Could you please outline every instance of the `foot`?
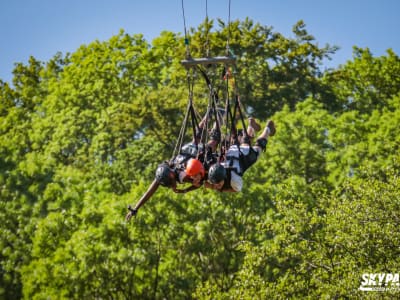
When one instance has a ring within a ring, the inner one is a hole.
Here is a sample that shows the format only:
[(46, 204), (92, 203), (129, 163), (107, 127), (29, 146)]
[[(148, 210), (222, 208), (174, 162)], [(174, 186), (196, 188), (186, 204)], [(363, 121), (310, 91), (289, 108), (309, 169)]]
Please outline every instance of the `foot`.
[(249, 120), (249, 126), (253, 128), (255, 131), (259, 131), (261, 128), (261, 127), (256, 121), (254, 118), (250, 117)]
[(267, 121), (266, 127), (269, 129), (269, 136), (274, 136), (276, 132), (276, 130), (274, 122), (271, 120)]

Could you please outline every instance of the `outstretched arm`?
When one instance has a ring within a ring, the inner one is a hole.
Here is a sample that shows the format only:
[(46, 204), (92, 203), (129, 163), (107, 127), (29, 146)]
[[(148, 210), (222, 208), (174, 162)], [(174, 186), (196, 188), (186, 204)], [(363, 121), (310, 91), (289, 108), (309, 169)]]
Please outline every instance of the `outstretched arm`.
[(128, 209), (129, 211), (127, 215), (126, 216), (126, 221), (128, 221), (137, 213), (138, 209), (148, 201), (158, 188), (160, 184), (157, 180), (154, 180), (147, 190), (139, 200), (133, 209), (129, 204)]
[(177, 189), (176, 187), (172, 190), (176, 193), (186, 193), (197, 189), (201, 186), (196, 186), (192, 185), (184, 189)]

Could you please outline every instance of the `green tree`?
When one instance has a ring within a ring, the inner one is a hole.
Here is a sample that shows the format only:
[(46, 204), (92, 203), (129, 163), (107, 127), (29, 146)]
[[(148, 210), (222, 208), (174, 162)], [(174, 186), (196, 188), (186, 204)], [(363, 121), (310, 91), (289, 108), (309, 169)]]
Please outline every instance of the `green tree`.
[(326, 90), (324, 96), (326, 105), (331, 108), (333, 103), (336, 112), (356, 110), (362, 113), (369, 113), (376, 109), (380, 110), (386, 106), (391, 98), (400, 92), (400, 80), (398, 75), (400, 71), (400, 57), (392, 50), (388, 48), (386, 56), (374, 57), (368, 48), (362, 49), (354, 46), (353, 53), (353, 60), (335, 70), (326, 73), (324, 77), (324, 82), (331, 88)]
[[(367, 264), (380, 269), (385, 263), (380, 258), (362, 259), (371, 251), (389, 251), (392, 259), (396, 243), (383, 238), (386, 233), (382, 218), (370, 229), (362, 229), (357, 222), (369, 217), (368, 205), (379, 195), (383, 200), (372, 207), (372, 213), (383, 215), (382, 207), (397, 209), (394, 203), (386, 204), (388, 197), (398, 197), (395, 190), (397, 174), (385, 171), (398, 169), (398, 115), (399, 99), (396, 75), (398, 57), (393, 53), (377, 59), (365, 52), (347, 64), (322, 76), (319, 63), (337, 49), (328, 45), (320, 49), (301, 21), (294, 26), (294, 38), (288, 38), (248, 19), (225, 24), (219, 20), (216, 32), (213, 21), (208, 20), (195, 29), (190, 29), (190, 46), (192, 57), (204, 57), (209, 47), (210, 55), (225, 55), (228, 36), (230, 49), (237, 57), (236, 68), (231, 69), (245, 109), (265, 122), (271, 115), (277, 124), (278, 134), (270, 139), (266, 154), (244, 175), (245, 185), (242, 194), (222, 194), (202, 189), (183, 196), (161, 187), (141, 211), (133, 224), (123, 222), (127, 204), (137, 200), (147, 190), (157, 164), (169, 158), (175, 145), (189, 97), (187, 71), (179, 63), (185, 56), (184, 38), (178, 34), (163, 32), (150, 44), (140, 35), (129, 35), (122, 31), (106, 41), (95, 41), (63, 56), (59, 52), (46, 63), (30, 58), (28, 65), (16, 64), (13, 86), (0, 82), (0, 217), (5, 221), (0, 223), (0, 298), (10, 299), (73, 298), (161, 299), (266, 297), (275, 298), (332, 297), (360, 296), (346, 293), (350, 280), (355, 284), (357, 275), (340, 262), (368, 269)], [(193, 97), (199, 116), (206, 111), (209, 92), (200, 73), (196, 70)], [(226, 81), (221, 80), (221, 68), (211, 67), (205, 69), (223, 100)], [(359, 251), (355, 259), (350, 256), (351, 238), (362, 243), (357, 234), (377, 240), (375, 249), (372, 243), (364, 242), (367, 252)], [(359, 206), (353, 228), (347, 228), (345, 222)], [(347, 106), (352, 96), (358, 105)], [(188, 131), (184, 141), (191, 139)], [(386, 228), (393, 230), (393, 222)]]
[(279, 33), (273, 31), (271, 27), (264, 26), (249, 19), (242, 21), (233, 21), (229, 25), (219, 20), (220, 31), (211, 32), (212, 24), (203, 24), (199, 26), (198, 31), (194, 32), (191, 43), (192, 56), (205, 56), (206, 50), (207, 38), (211, 39), (209, 43), (213, 51), (212, 55), (222, 55), (226, 53), (225, 47), (228, 41), (230, 49), (237, 57), (237, 67), (233, 70), (239, 92), (247, 105), (247, 111), (259, 118), (266, 119), (287, 105), (293, 111), (297, 103), (304, 101), (307, 97), (316, 95), (324, 88), (319, 79), (322, 75), (320, 67), (324, 59), (329, 59), (331, 54), (335, 53), (337, 47), (328, 45), (320, 48), (312, 35), (308, 34), (304, 21), (299, 21), (293, 27), (294, 38), (288, 38)]
[[(398, 174), (393, 169), (387, 171), (387, 181), (374, 179), (374, 169), (364, 173), (365, 179), (352, 179), (330, 194), (321, 195), (321, 191), (314, 190), (314, 196), (319, 200), (312, 210), (298, 199), (298, 191), (287, 186), (276, 195), (276, 212), (268, 211), (259, 225), (260, 235), (264, 237), (259, 243), (245, 243), (241, 248), (246, 255), (239, 271), (235, 275), (234, 285), (226, 292), (214, 284), (207, 282), (196, 290), (195, 297), (205, 299), (246, 298), (268, 298), (272, 299), (291, 298), (359, 298), (367, 295), (358, 290), (361, 283), (361, 276), (365, 273), (395, 273), (398, 262), (398, 254), (399, 238), (396, 232), (399, 208)], [(395, 296), (389, 292), (388, 297)], [(369, 295), (373, 298), (377, 295)]]

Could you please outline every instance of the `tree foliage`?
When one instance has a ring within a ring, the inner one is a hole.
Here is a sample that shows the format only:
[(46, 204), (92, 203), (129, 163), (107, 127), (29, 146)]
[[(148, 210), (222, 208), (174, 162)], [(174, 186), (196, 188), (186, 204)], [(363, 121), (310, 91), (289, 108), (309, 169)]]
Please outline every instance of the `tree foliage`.
[[(46, 63), (31, 57), (26, 65), (17, 62), (12, 84), (0, 81), (0, 250), (0, 299), (190, 299), (209, 299), (356, 298), (367, 296), (358, 290), (362, 273), (396, 273), (398, 264), (399, 183), (400, 107), (399, 58), (390, 48), (385, 56), (375, 58), (368, 49), (354, 48), (354, 58), (336, 69), (321, 71), (321, 63), (335, 52), (336, 48), (328, 45), (320, 48), (301, 20), (293, 26), (293, 38), (286, 37), (270, 28), (247, 19), (226, 24), (220, 21), (207, 20), (197, 28), (189, 29), (190, 53), (193, 57), (226, 54), (226, 42), (238, 59), (232, 74), (246, 111), (263, 121), (273, 118), (277, 126), (277, 135), (269, 140), (267, 150), (255, 165), (246, 172), (244, 190), (239, 194), (224, 194), (202, 189), (181, 196), (160, 188), (131, 224), (124, 222), (127, 204), (141, 197), (153, 179), (155, 167), (171, 156), (183, 120), (188, 98), (187, 73), (179, 61), (185, 57), (184, 39), (179, 33), (163, 32), (149, 44), (141, 35), (129, 35), (123, 31), (106, 41), (95, 41), (65, 55), (58, 53)], [(200, 114), (205, 113), (208, 91), (201, 74), (197, 73), (193, 92), (196, 108)], [(221, 80), (221, 68), (211, 67), (206, 70), (223, 99), (225, 81)]]

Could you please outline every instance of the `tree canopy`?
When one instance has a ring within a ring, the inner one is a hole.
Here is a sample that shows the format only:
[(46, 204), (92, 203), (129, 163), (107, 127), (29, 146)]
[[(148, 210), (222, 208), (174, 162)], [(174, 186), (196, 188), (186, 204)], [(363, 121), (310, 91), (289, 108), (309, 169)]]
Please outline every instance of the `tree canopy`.
[[(180, 196), (166, 189), (159, 189), (131, 223), (124, 222), (126, 207), (141, 196), (153, 179), (156, 166), (171, 156), (183, 120), (188, 98), (186, 71), (179, 62), (185, 57), (184, 38), (180, 34), (164, 31), (150, 43), (139, 34), (132, 35), (123, 31), (105, 41), (95, 41), (67, 54), (58, 53), (46, 63), (31, 57), (27, 64), (17, 63), (14, 68), (12, 85), (0, 80), (0, 299), (209, 299), (356, 298), (371, 296), (358, 290), (362, 273), (398, 273), (400, 238), (397, 230), (400, 218), (399, 172), (400, 168), (400, 58), (389, 48), (385, 56), (375, 57), (368, 49), (354, 48), (353, 59), (334, 69), (323, 70), (323, 61), (335, 53), (337, 46), (320, 47), (301, 20), (293, 26), (293, 37), (286, 37), (270, 28), (248, 19), (225, 24), (221, 21), (208, 20), (188, 32), (192, 57), (203, 57), (209, 49), (214, 56), (225, 54), (228, 35), (231, 52), (237, 57), (234, 78), (246, 112), (264, 123), (270, 118), (277, 124), (277, 134), (269, 140), (266, 153), (245, 175), (243, 193), (225, 194), (204, 189)], [(206, 110), (207, 88), (199, 75), (194, 86), (195, 106), (202, 113)], [(218, 89), (226, 83), (219, 81), (220, 68), (209, 68), (210, 76)]]

